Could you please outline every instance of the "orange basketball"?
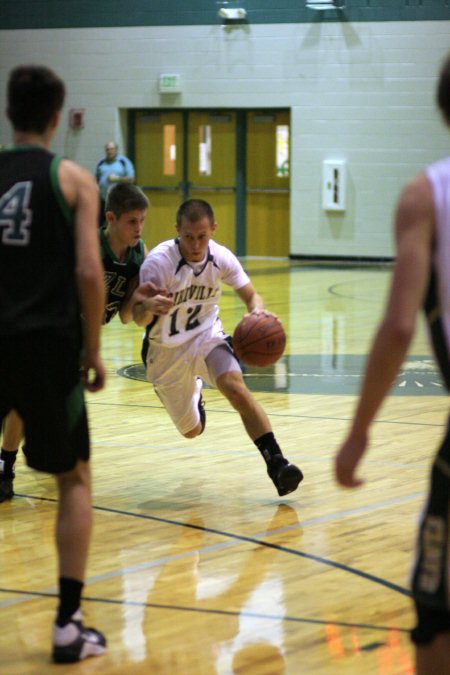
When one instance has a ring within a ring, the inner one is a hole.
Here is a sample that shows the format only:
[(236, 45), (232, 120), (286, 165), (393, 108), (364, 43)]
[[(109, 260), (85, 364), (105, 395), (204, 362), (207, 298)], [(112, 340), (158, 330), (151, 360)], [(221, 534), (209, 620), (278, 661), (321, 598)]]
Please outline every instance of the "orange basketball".
[(272, 315), (267, 315), (262, 314), (250, 314), (244, 317), (237, 325), (233, 334), (233, 347), (237, 357), (241, 361), (245, 364), (250, 366), (263, 367), (268, 366), (274, 363), (280, 358), (284, 351), (286, 343), (286, 335), (283, 327), (280, 321)]

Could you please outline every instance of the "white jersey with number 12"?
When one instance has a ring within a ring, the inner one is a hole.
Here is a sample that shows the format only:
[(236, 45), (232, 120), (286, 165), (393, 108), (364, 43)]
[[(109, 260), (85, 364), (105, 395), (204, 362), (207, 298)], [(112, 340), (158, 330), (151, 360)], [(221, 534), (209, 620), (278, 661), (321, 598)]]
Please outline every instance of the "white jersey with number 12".
[(236, 291), (251, 282), (236, 256), (228, 249), (212, 240), (210, 241), (206, 257), (201, 263), (187, 263), (181, 254), (177, 239), (175, 239), (162, 242), (149, 252), (140, 269), (140, 283), (149, 281), (166, 290), (174, 302), (174, 306), (167, 315), (157, 317), (152, 323), (149, 333), (150, 339), (168, 347), (181, 345), (219, 322), (219, 302), (222, 282)]

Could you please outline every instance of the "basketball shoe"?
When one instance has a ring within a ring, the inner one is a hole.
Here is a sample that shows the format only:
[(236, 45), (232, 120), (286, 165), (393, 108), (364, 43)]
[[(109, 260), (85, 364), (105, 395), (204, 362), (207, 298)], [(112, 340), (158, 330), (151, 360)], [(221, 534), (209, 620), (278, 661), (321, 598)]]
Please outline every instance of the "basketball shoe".
[(279, 496), (284, 496), (296, 490), (299, 484), (303, 479), (303, 475), (300, 469), (296, 466), (290, 463), (286, 458), (281, 455), (276, 455), (269, 461), (267, 470), (269, 476), (272, 480), (278, 492)]
[(200, 396), (198, 404), (198, 408), (200, 416), (200, 421), (202, 426), (202, 430), (201, 432), (202, 434), (204, 430), (206, 425), (206, 412), (204, 407), (204, 403), (203, 398), (201, 393)]
[(196, 377), (196, 384), (199, 396), (198, 404), (198, 408), (202, 429), (200, 433), (203, 433), (206, 425), (206, 412), (204, 407), (204, 403), (202, 393), (202, 388), (203, 384), (201, 378)]
[(93, 628), (84, 627), (82, 620), (82, 614), (79, 609), (72, 616), (69, 622), (63, 628), (55, 624), (53, 630), (53, 649), (52, 656), (55, 663), (70, 663), (80, 661), (90, 656), (100, 656), (106, 652), (106, 639), (101, 633)]
[(14, 494), (13, 488), (13, 484), (14, 474), (9, 478), (5, 477), (3, 472), (0, 470), (0, 503), (12, 498)]

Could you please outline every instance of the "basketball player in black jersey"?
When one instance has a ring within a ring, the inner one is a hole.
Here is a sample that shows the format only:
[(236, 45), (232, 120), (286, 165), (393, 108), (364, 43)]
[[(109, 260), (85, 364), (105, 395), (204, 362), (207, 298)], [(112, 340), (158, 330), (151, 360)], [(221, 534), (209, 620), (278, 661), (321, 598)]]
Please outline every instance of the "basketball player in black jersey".
[(141, 237), (149, 203), (148, 199), (139, 187), (133, 184), (119, 183), (109, 189), (106, 200), (105, 227), (99, 230), (102, 262), (105, 276), (106, 293), (105, 308), (103, 323), (108, 323), (118, 314), (122, 323), (126, 324), (132, 321), (132, 309), (135, 303), (140, 302), (158, 290), (149, 283), (139, 285), (139, 273), (140, 267), (148, 251)]
[[(135, 303), (140, 302), (159, 291), (154, 285), (148, 282), (139, 285), (139, 270), (147, 252), (144, 241), (140, 238), (149, 204), (148, 199), (139, 187), (133, 184), (116, 184), (108, 191), (105, 216), (106, 224), (99, 232), (101, 254), (106, 290), (103, 323), (109, 323), (117, 314), (123, 323), (129, 323), (132, 319), (132, 309)], [(0, 503), (11, 499), (14, 495), (13, 483), (15, 476), (14, 468), (19, 446), (23, 436), (23, 424), (16, 411), (12, 410), (5, 418), (2, 431), (2, 445), (0, 453)]]
[[(355, 472), (368, 447), (370, 427), (403, 362), (412, 339), (418, 312), (423, 308), (435, 357), (446, 386), (450, 391), (450, 156), (429, 166), (403, 189), (398, 203), (395, 221), (397, 258), (385, 314), (376, 335), (367, 364), (363, 387), (349, 434), (340, 447), (335, 464), (336, 478), (341, 485), (351, 488), (361, 485), (362, 481)], [(418, 623), (411, 635), (416, 651), (417, 675), (450, 675), (450, 434), (448, 427), (432, 466), (428, 498), (421, 517), (412, 582), (412, 591)], [(450, 53), (442, 66), (437, 88), (437, 102), (445, 122), (450, 128)]]
[[(98, 189), (92, 175), (73, 162), (53, 155), (48, 150), (57, 128), (65, 94), (64, 83), (48, 68), (32, 65), (17, 67), (9, 74), (6, 111), (13, 127), (13, 147), (0, 153), (0, 421), (13, 408), (24, 421), (26, 441), (24, 450), (29, 467), (55, 475), (59, 498), (56, 525), (56, 545), (58, 554), (59, 604), (53, 631), (53, 659), (58, 662), (69, 662), (104, 653), (106, 642), (101, 632), (83, 627), (80, 607), (92, 522), (89, 452), (89, 434), (83, 388), (96, 392), (104, 386), (105, 370), (100, 355), (100, 336), (105, 291), (97, 231)], [(80, 312), (84, 317), (83, 332), (80, 323)]]

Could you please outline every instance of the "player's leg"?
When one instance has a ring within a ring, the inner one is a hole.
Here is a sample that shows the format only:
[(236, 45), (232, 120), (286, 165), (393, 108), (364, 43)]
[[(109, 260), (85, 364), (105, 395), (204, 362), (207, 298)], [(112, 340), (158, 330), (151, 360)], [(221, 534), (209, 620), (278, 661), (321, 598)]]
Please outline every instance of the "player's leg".
[(146, 372), (147, 378), (154, 386), (155, 391), (180, 434), (188, 438), (194, 438), (203, 432), (205, 425), (205, 414), (202, 396), (202, 380), (196, 376), (195, 368), (197, 343), (194, 339), (191, 343), (184, 344), (177, 348), (165, 348), (152, 344), (150, 349), (146, 355)]
[(11, 410), (5, 418), (3, 424), (2, 433), (2, 444), (0, 458), (0, 503), (12, 498), (14, 494), (13, 490), (14, 468), (20, 442), (23, 436), (23, 426), (22, 421), (16, 411)]
[(215, 348), (208, 355), (205, 360), (211, 379), (217, 388), (228, 400), (235, 410), (239, 413), (247, 433), (259, 450), (266, 463), (268, 473), (275, 485), (280, 496), (290, 493), (297, 488), (303, 477), (302, 473), (299, 468), (292, 464), (284, 457), (273, 433), (271, 425), (267, 415), (248, 389), (245, 384), (239, 364), (227, 346), (223, 345)]
[(203, 406), (203, 401), (201, 392), (202, 388), (202, 380), (194, 375), (190, 372), (182, 374), (180, 371), (180, 378), (178, 383), (174, 384), (162, 384), (154, 385), (155, 391), (180, 434), (189, 439), (194, 438), (203, 432), (205, 425), (205, 412)]
[(57, 662), (72, 662), (81, 660), (89, 656), (102, 655), (106, 650), (106, 641), (103, 635), (94, 629), (83, 627), (80, 607), (86, 567), (92, 524), (90, 467), (88, 462), (79, 460), (74, 469), (56, 476), (59, 495), (58, 510), (56, 525), (56, 542), (59, 566), (59, 606), (53, 633), (53, 659)]
[(416, 608), (417, 624), (412, 633), (412, 640), (415, 645), (416, 669), (417, 675), (448, 675), (449, 671), (450, 647), (450, 612), (446, 610), (437, 610), (427, 605), (416, 601)]
[[(92, 526), (91, 488), (90, 481), (90, 468), (89, 463), (79, 459), (74, 469), (55, 476), (59, 495), (58, 509), (55, 532), (59, 564), (59, 576), (83, 581)], [(79, 607), (79, 603), (74, 607), (60, 610), (58, 617), (68, 619)]]
[(17, 376), (20, 399), (17, 408), (24, 422), (26, 433), (24, 452), (28, 465), (32, 468), (55, 476), (59, 493), (55, 532), (58, 564), (59, 603), (53, 628), (53, 659), (57, 662), (71, 662), (104, 653), (106, 641), (98, 631), (83, 627), (80, 605), (91, 530), (92, 515), (89, 458), (90, 454), (90, 442), (83, 383), (80, 379), (78, 344), (70, 339), (53, 340), (35, 337), (32, 351), (27, 352), (26, 346), (21, 346), (19, 352), (22, 356)]
[(450, 632), (437, 635), (431, 643), (426, 645), (416, 645), (416, 675), (448, 675), (449, 671), (450, 649)]

